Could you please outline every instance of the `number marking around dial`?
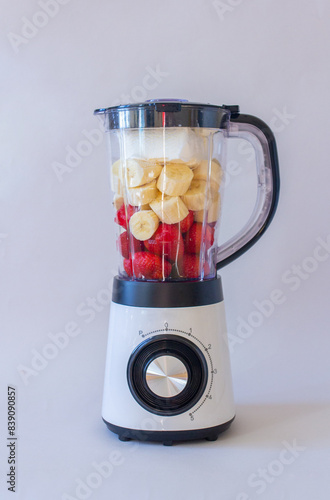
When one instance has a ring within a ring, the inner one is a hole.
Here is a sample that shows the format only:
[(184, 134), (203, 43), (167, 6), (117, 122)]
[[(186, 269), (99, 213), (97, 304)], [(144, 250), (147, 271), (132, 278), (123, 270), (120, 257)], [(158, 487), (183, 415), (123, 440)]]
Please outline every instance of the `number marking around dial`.
[(193, 411), (189, 412), (190, 419), (192, 420), (193, 414), (197, 412), (203, 405), (208, 399), (213, 399), (209, 397), (213, 386), (213, 382), (214, 376), (218, 371), (213, 367), (213, 362), (209, 352), (211, 348), (209, 343), (207, 348), (197, 337), (192, 334), (192, 328), (190, 328), (188, 332), (177, 329), (171, 328), (168, 327), (168, 323), (165, 323), (165, 328), (152, 331), (144, 334), (142, 337), (147, 337), (151, 335), (163, 332), (174, 332), (181, 333), (189, 337), (195, 339), (199, 343), (203, 350), (207, 355), (209, 361), (210, 367), (210, 373), (211, 375), (210, 380), (210, 384), (207, 392), (200, 404)]

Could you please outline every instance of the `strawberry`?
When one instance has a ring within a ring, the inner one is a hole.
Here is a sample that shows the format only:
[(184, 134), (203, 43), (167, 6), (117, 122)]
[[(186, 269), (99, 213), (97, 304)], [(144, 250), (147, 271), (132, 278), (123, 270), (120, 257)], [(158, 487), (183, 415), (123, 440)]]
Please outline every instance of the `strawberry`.
[(127, 231), (123, 231), (125, 232), (121, 233), (117, 241), (117, 247), (122, 256), (126, 259), (128, 259), (130, 254), (130, 250), (134, 253), (142, 250), (142, 242), (138, 240), (131, 234), (131, 236)]
[[(201, 277), (200, 262), (200, 256), (193, 254), (185, 254), (183, 258), (183, 275), (185, 278), (192, 279), (199, 278)], [(210, 275), (210, 268), (208, 262), (204, 262), (204, 276)]]
[(146, 249), (155, 254), (160, 256), (163, 255), (167, 259), (173, 262), (181, 258), (184, 252), (184, 244), (182, 236), (176, 224), (169, 224), (161, 223), (158, 228), (151, 238), (144, 242)]
[(132, 265), (132, 259), (130, 258), (124, 258), (124, 262), (123, 263), (124, 269), (129, 277), (131, 277), (133, 276)]
[(168, 277), (170, 275), (172, 266), (167, 260), (163, 259), (159, 256), (146, 251), (138, 252), (133, 256), (133, 271), (136, 278), (140, 279), (161, 280)]
[(117, 211), (114, 221), (125, 229), (127, 229), (128, 223), (130, 219), (130, 218), (138, 209), (139, 208), (129, 205), (128, 204), (126, 208), (124, 203)]
[(190, 210), (188, 214), (183, 220), (178, 223), (179, 231), (180, 229), (181, 233), (185, 233), (189, 230), (192, 225), (194, 221), (194, 216), (193, 211)]
[[(202, 223), (194, 222), (193, 224), (186, 234), (184, 239), (185, 247), (186, 252), (191, 253), (199, 253), (201, 247), (203, 232), (203, 227)], [(214, 239), (214, 229), (206, 225), (204, 235), (205, 246), (205, 250), (207, 250), (213, 245)]]

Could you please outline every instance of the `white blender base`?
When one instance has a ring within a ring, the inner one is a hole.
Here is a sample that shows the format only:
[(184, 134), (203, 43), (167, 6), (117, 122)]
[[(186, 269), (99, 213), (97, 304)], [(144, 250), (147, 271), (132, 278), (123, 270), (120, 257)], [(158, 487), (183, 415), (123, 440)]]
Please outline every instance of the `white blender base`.
[[(123, 440), (132, 439), (160, 441), (170, 445), (172, 441), (203, 438), (215, 440), (220, 433), (229, 427), (235, 416), (224, 306), (224, 301), (209, 305), (171, 308), (133, 307), (112, 302), (111, 307), (102, 414), (103, 419), (109, 428)], [(132, 386), (129, 382), (130, 376), (128, 366), (133, 354), (151, 342), (175, 341), (180, 343), (180, 339), (185, 343), (193, 345), (205, 361), (204, 366), (206, 374), (205, 383), (193, 405), (183, 411), (165, 414), (149, 407), (132, 392)]]

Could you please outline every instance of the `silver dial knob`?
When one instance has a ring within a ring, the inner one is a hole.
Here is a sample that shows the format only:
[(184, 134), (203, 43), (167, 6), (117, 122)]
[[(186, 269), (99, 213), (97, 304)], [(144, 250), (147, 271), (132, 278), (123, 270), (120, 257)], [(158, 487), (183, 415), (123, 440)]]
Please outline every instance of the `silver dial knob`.
[(159, 396), (167, 398), (175, 396), (181, 392), (186, 386), (188, 379), (188, 375), (186, 367), (182, 361), (175, 356), (167, 355), (156, 357), (148, 366), (146, 372), (146, 379), (148, 386), (152, 392)]

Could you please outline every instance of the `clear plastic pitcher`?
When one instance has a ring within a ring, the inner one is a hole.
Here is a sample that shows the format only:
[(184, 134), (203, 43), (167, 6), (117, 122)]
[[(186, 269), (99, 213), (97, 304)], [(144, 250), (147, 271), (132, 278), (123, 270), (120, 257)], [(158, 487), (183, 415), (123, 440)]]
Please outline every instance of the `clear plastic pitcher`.
[[(217, 270), (244, 252), (259, 238), (270, 222), (277, 205), (279, 183), (276, 144), (272, 133), (265, 123), (253, 116), (241, 115), (237, 106), (216, 106), (177, 100), (155, 100), (137, 104), (131, 104), (96, 110), (95, 114), (102, 115), (110, 146), (110, 175), (113, 200), (119, 276), (131, 280), (164, 281), (197, 280), (215, 279)], [(257, 195), (254, 209), (249, 219), (239, 232), (222, 245), (217, 245), (224, 188), (223, 178), (226, 167), (226, 142), (232, 137), (241, 137), (249, 141), (255, 149), (257, 176)]]

